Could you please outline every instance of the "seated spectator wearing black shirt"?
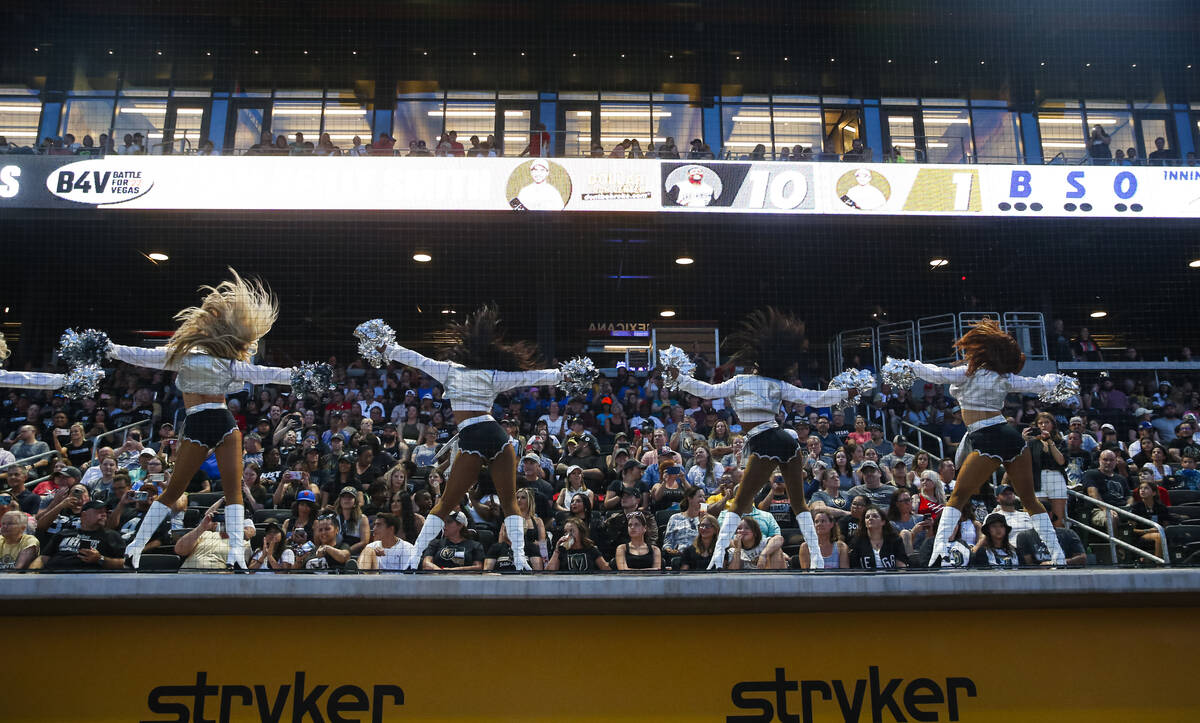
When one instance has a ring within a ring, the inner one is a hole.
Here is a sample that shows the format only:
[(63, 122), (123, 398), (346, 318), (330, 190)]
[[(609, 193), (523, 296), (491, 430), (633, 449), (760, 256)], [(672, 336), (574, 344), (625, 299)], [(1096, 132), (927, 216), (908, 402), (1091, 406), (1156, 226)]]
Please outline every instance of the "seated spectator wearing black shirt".
[(858, 531), (862, 526), (863, 517), (866, 511), (871, 505), (871, 499), (865, 495), (853, 495), (850, 500), (849, 513), (839, 518), (838, 523), (841, 538), (846, 541), (848, 545), (854, 542)]
[(626, 527), (629, 541), (619, 546), (616, 550), (615, 562), (617, 570), (623, 571), (638, 570), (659, 570), (662, 566), (662, 551), (647, 536), (647, 530), (646, 514), (636, 511), (628, 514)]
[(342, 542), (338, 542), (338, 524), (336, 516), (327, 513), (321, 515), (317, 520), (314, 526), (314, 548), (306, 557), (301, 560), (300, 567), (310, 570), (343, 569), (352, 556), (350, 546)]
[(706, 571), (715, 549), (718, 527), (718, 520), (710, 514), (705, 514), (700, 517), (697, 526), (697, 535), (692, 544), (684, 548), (681, 555), (680, 570)]
[(564, 533), (557, 543), (545, 569), (551, 571), (591, 572), (596, 570), (609, 571), (611, 567), (591, 540), (580, 521), (571, 518), (564, 525)]
[(97, 500), (83, 503), (79, 516), (78, 526), (63, 529), (53, 536), (31, 568), (60, 569), (120, 569), (123, 565), (124, 545), (117, 533), (106, 528), (107, 509), (106, 504)]
[[(159, 495), (159, 491), (155, 483), (143, 482), (136, 491), (128, 487), (126, 477), (119, 473), (115, 476), (112, 489), (114, 494), (121, 493), (119, 497), (114, 497), (109, 503), (109, 512), (107, 518), (107, 527), (117, 531), (124, 543), (133, 540), (148, 510)], [(148, 552), (157, 547), (171, 544), (170, 535), (172, 516), (163, 518), (144, 549)], [(186, 509), (188, 495), (184, 494), (177, 500), (176, 510)]]
[(883, 512), (878, 507), (870, 506), (864, 511), (862, 524), (857, 531), (850, 546), (851, 569), (897, 569), (907, 567), (908, 559), (903, 542), (895, 528), (888, 523)]
[[(629, 538), (627, 527), (629, 515), (638, 510), (638, 504), (641, 498), (632, 488), (623, 488), (619, 497), (620, 509), (611, 513), (605, 518), (603, 526), (603, 539), (598, 542), (606, 556), (614, 555), (617, 547), (628, 542)], [(648, 528), (647, 538), (653, 540), (658, 539), (658, 531), (655, 516), (646, 516), (645, 520)]]
[[(1051, 555), (1035, 529), (1028, 529), (1019, 533), (1016, 539), (1016, 552), (1022, 566), (1027, 567), (1050, 566)], [(1086, 563), (1086, 551), (1079, 537), (1073, 530), (1063, 527), (1055, 527), (1055, 532), (1065, 556), (1067, 567), (1083, 567)]]
[(1166, 148), (1166, 140), (1162, 137), (1156, 137), (1154, 140), (1155, 150), (1148, 153), (1148, 165), (1153, 166), (1160, 166), (1175, 165), (1178, 160), (1178, 155)]
[(613, 482), (609, 487), (604, 499), (604, 509), (613, 510), (622, 506), (621, 497), (624, 489), (632, 490), (637, 500), (636, 508), (645, 508), (648, 502), (649, 488), (643, 481), (642, 476), (646, 466), (635, 460), (629, 460), (625, 465), (622, 471), (622, 479)]
[[(1134, 503), (1130, 509), (1131, 514), (1156, 522), (1164, 528), (1179, 521), (1159, 499), (1158, 486), (1151, 481), (1143, 480), (1137, 490), (1138, 501)], [(1152, 547), (1155, 555), (1162, 558), (1162, 539), (1157, 529), (1145, 523), (1134, 521), (1132, 532), (1139, 537), (1140, 546)]]
[(1193, 439), (1195, 429), (1192, 423), (1185, 421), (1175, 426), (1176, 438), (1167, 443), (1167, 449), (1170, 459), (1175, 463), (1181, 462), (1183, 457), (1189, 455), (1200, 458), (1200, 444)]
[[(1126, 507), (1133, 504), (1126, 478), (1117, 472), (1118, 456), (1113, 449), (1105, 449), (1099, 453), (1098, 468), (1084, 473), (1082, 482), (1089, 496), (1117, 507)], [(1115, 528), (1120, 520), (1116, 513), (1100, 507), (1092, 507), (1089, 512), (1089, 518), (1092, 525), (1101, 530), (1106, 529), (1106, 519), (1111, 516)]]
[(25, 484), (28, 480), (28, 472), (26, 466), (13, 464), (7, 467), (6, 472), (7, 494), (9, 494), (23, 512), (33, 515), (37, 513), (41, 498), (25, 488)]
[(422, 555), (421, 569), (427, 571), (454, 571), (459, 572), (483, 570), (483, 563), (485, 552), (479, 542), (464, 537), (467, 521), (463, 512), (455, 510), (448, 515), (442, 535), (428, 546)]
[(983, 525), (983, 535), (974, 548), (972, 556), (972, 566), (987, 567), (1015, 568), (1019, 566), (1017, 558), (1011, 548), (1009, 537), (1012, 529), (1004, 515), (998, 512), (993, 512), (987, 516)]
[[(498, 540), (486, 550), (483, 571), (508, 572), (515, 572), (516, 568), (513, 559), (513, 551), (505, 526), (501, 525)], [(531, 547), (526, 543), (526, 553), (528, 561), (533, 570), (544, 570), (544, 560), (536, 543)]]

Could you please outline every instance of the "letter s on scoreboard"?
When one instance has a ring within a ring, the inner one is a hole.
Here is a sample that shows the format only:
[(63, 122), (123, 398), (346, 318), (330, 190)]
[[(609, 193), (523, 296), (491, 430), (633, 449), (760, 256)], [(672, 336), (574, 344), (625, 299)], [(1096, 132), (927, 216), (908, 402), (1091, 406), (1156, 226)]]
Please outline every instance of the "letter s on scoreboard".
[(20, 166), (10, 165), (0, 167), (0, 198), (7, 199), (13, 198), (19, 193), (20, 185), (19, 178), (21, 171)]

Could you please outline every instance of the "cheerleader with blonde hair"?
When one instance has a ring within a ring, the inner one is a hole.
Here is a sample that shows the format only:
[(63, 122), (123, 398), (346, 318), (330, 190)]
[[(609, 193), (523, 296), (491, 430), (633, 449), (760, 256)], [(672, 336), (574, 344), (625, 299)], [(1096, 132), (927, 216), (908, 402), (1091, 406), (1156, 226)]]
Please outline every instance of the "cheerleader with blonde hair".
[[(133, 541), (126, 548), (126, 560), (134, 569), (138, 568), (143, 548), (210, 453), (214, 452), (222, 480), (239, 480), (243, 471), (243, 451), (241, 433), (226, 403), (226, 396), (242, 391), (246, 383), (291, 385), (296, 395), (328, 386), (328, 366), (302, 364), (295, 368), (268, 367), (249, 363), (259, 340), (270, 331), (278, 315), (278, 302), (261, 281), (244, 279), (230, 268), (233, 278), (214, 287), (201, 286), (207, 293), (199, 306), (186, 308), (174, 316), (180, 325), (165, 347), (152, 349), (111, 344), (98, 331), (105, 356), (137, 366), (177, 372), (175, 383), (183, 394), (186, 415), (180, 435), (180, 446), (167, 486), (148, 510)], [(245, 569), (242, 486), (228, 483), (223, 485), (225, 500), (225, 528), (230, 544), (227, 565)], [(80, 357), (69, 349), (63, 356), (70, 359)], [(93, 337), (88, 343), (98, 345)]]
[(1008, 392), (1033, 393), (1050, 404), (1065, 401), (1078, 393), (1078, 380), (1056, 374), (1047, 374), (1036, 377), (1017, 376), (1025, 364), (1025, 356), (1015, 339), (1003, 330), (995, 320), (986, 317), (965, 333), (953, 345), (964, 357), (957, 365), (947, 368), (916, 361), (888, 359), (881, 371), (883, 381), (894, 387), (909, 389), (917, 378), (937, 384), (949, 384), (950, 395), (960, 404), (967, 431), (956, 452), (957, 481), (940, 519), (930, 560), (930, 567), (938, 566), (937, 558), (946, 556), (947, 546), (961, 519), (961, 511), (998, 468), (1003, 466), (1038, 534), (1050, 552), (1052, 565), (1064, 565), (1065, 558), (1049, 516), (1035, 494), (1031, 457), (1024, 438), (1001, 412)]

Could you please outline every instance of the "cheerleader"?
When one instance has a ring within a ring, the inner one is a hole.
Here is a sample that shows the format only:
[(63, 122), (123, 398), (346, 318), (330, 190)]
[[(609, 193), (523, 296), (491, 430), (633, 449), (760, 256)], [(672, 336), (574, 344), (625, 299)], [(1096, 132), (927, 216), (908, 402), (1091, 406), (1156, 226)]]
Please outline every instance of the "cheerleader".
[[(257, 341), (269, 332), (278, 315), (277, 299), (258, 280), (245, 280), (230, 268), (233, 278), (215, 287), (200, 287), (208, 292), (199, 307), (189, 307), (174, 315), (180, 324), (165, 348), (153, 349), (107, 344), (104, 352), (110, 358), (141, 367), (176, 371), (176, 384), (182, 393), (186, 411), (174, 467), (166, 488), (149, 507), (133, 541), (126, 548), (126, 562), (137, 570), (143, 549), (163, 519), (171, 514), (175, 503), (210, 452), (214, 452), (222, 480), (240, 480), (243, 472), (242, 436), (226, 403), (226, 395), (241, 391), (246, 383), (291, 385), (297, 394), (317, 387), (314, 381), (328, 370), (302, 364), (296, 369), (259, 366), (247, 362), (257, 350)], [(227, 566), (245, 569), (242, 485), (224, 484), (225, 530), (230, 541)]]
[(936, 567), (938, 558), (945, 556), (949, 540), (961, 517), (961, 511), (998, 468), (1003, 465), (1014, 488), (1040, 537), (1051, 553), (1051, 564), (1064, 565), (1065, 559), (1051, 521), (1035, 493), (1030, 454), (1024, 437), (1001, 413), (1007, 393), (1036, 393), (1045, 401), (1053, 403), (1064, 401), (1079, 392), (1077, 380), (1055, 374), (1047, 374), (1035, 378), (1018, 376), (1026, 359), (1014, 338), (1002, 330), (995, 320), (983, 319), (953, 344), (965, 357), (957, 366), (946, 368), (915, 361), (889, 359), (882, 371), (883, 380), (894, 387), (910, 388), (916, 378), (938, 384), (950, 384), (950, 393), (960, 404), (967, 431), (956, 453), (957, 481), (939, 523), (929, 564)]
[[(743, 516), (751, 511), (756, 494), (767, 484), (776, 468), (780, 469), (789, 494), (789, 500), (804, 539), (811, 541), (819, 539), (804, 496), (805, 467), (798, 438), (778, 426), (776, 416), (784, 401), (798, 402), (813, 407), (824, 407), (848, 400), (857, 394), (855, 389), (831, 389), (824, 392), (802, 389), (780, 380), (794, 375), (798, 355), (805, 347), (804, 324), (791, 315), (770, 308), (754, 312), (728, 342), (735, 350), (731, 358), (744, 368), (753, 369), (753, 373), (738, 375), (720, 384), (714, 385), (694, 379), (682, 365), (667, 365), (668, 383), (677, 383), (679, 389), (703, 399), (727, 398), (743, 429), (746, 439), (744, 451), (747, 461), (741, 483), (722, 523), (709, 569), (721, 569), (724, 564), (724, 553)], [(812, 556), (812, 568), (823, 568), (821, 556)]]
[[(442, 384), (453, 412), (458, 434), (449, 474), (442, 494), (427, 517), (415, 544), (419, 554), (435, 539), (466, 492), (477, 481), (482, 466), (487, 463), (499, 498), (509, 539), (519, 541), (525, 539), (524, 522), (515, 500), (517, 458), (509, 435), (490, 413), (498, 395), (513, 388), (556, 385), (578, 392), (589, 385), (596, 372), (590, 361), (579, 359), (565, 363), (561, 369), (535, 369), (536, 349), (526, 342), (507, 343), (497, 329), (499, 318), (496, 309), (484, 306), (462, 323), (452, 323), (448, 331), (454, 342), (443, 350), (444, 361), (431, 359), (395, 343), (391, 329), (378, 320), (362, 324), (355, 332), (360, 340), (360, 351), (372, 364), (379, 366), (385, 358), (419, 370)], [(531, 570), (522, 545), (513, 544), (513, 561), (517, 570)]]
[[(83, 367), (67, 375), (55, 373), (19, 372), (0, 369), (0, 388), (10, 388), (56, 390), (63, 389), (66, 396), (76, 398), (95, 394), (99, 381), (104, 375), (97, 367)], [(0, 364), (7, 360), (11, 353), (4, 336), (0, 332)], [(92, 379), (84, 381), (80, 374), (88, 374)]]

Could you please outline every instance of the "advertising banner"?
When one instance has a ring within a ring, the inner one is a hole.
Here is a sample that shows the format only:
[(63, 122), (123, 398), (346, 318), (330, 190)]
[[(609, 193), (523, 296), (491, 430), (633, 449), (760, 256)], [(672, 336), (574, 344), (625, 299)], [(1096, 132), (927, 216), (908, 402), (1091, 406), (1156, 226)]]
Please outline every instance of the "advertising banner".
[[(1182, 721), (1200, 718), (1192, 685), (1193, 640), (1200, 628), (1191, 609), (1097, 609), (1089, 610), (990, 610), (927, 613), (917, 610), (883, 615), (889, 624), (863, 625), (864, 613), (685, 616), (343, 616), (318, 614), (246, 617), (149, 615), (25, 618), (8, 633), (9, 650), (58, 659), (63, 675), (48, 680), (44, 664), (13, 664), (8, 671), (1, 717), (16, 721), (484, 721), (718, 721), (727, 723), (829, 721), (905, 723), (909, 721)], [(73, 665), (72, 660), (83, 657), (100, 665)], [(1153, 669), (1128, 663), (1135, 657)]]
[(592, 211), (622, 212), (823, 214), (844, 215), (932, 215), (1010, 217), (1053, 217), (1200, 218), (1200, 169), (1165, 167), (952, 165), (682, 161), (595, 159), (280, 157), (111, 156), (93, 160), (65, 157), (8, 156), (0, 160), (0, 213), (6, 208), (62, 208), (220, 210), (333, 210), (498, 211), (524, 213)]

